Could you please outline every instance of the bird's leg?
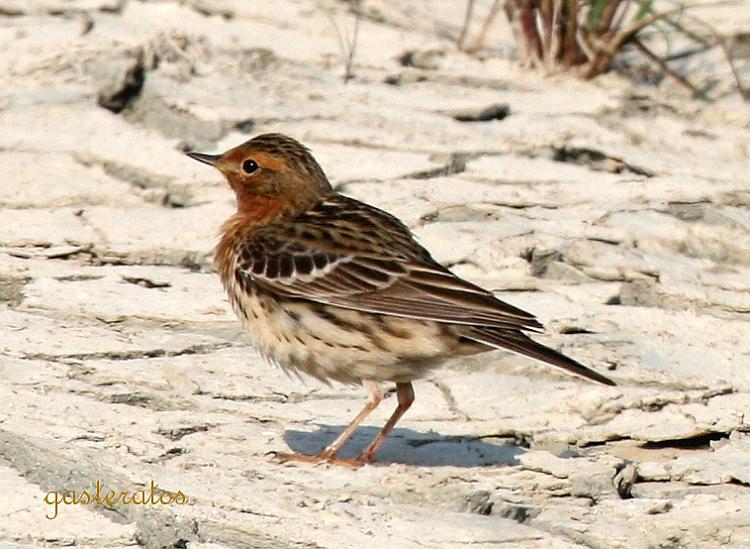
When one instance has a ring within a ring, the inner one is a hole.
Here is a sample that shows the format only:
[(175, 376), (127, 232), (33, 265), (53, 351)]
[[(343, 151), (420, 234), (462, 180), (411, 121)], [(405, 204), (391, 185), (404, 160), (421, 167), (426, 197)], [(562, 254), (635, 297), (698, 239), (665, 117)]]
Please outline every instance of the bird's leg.
[(344, 444), (351, 436), (362, 421), (379, 405), (383, 398), (383, 393), (382, 389), (378, 383), (370, 380), (363, 380), (362, 384), (368, 393), (368, 400), (364, 407), (360, 412), (341, 434), (318, 455), (323, 459), (329, 459), (335, 457), (337, 453)]
[(352, 466), (358, 466), (362, 464), (357, 460), (349, 460), (341, 458), (337, 458), (336, 455), (340, 449), (351, 436), (363, 420), (379, 405), (383, 398), (384, 394), (381, 387), (377, 382), (369, 380), (363, 380), (362, 385), (368, 393), (368, 401), (360, 412), (341, 434), (320, 453), (314, 455), (296, 454), (275, 454), (275, 460), (281, 462), (296, 461), (313, 462), (327, 461)]
[(360, 455), (356, 461), (363, 463), (369, 462), (381, 446), (390, 432), (398, 421), (409, 408), (415, 399), (412, 385), (409, 381), (405, 383), (397, 383), (396, 388), (398, 403), (397, 407), (380, 432), (372, 442)]

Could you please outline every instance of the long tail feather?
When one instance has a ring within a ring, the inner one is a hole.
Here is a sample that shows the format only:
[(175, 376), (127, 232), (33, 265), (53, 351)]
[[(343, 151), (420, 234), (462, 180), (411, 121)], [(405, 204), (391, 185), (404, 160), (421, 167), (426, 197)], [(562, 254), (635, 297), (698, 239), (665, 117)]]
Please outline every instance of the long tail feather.
[(616, 386), (615, 382), (604, 376), (555, 350), (538, 343), (520, 332), (505, 332), (498, 330), (490, 330), (478, 328), (472, 328), (461, 334), (468, 338), (494, 347), (506, 349), (547, 363), (558, 367), (588, 379), (610, 386)]

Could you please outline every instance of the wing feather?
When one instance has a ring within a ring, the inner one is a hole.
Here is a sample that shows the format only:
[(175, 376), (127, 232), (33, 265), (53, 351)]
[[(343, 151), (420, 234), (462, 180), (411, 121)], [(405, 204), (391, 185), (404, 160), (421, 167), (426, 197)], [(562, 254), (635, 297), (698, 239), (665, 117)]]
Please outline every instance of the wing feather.
[(588, 379), (610, 386), (617, 385), (612, 380), (553, 349), (547, 347), (534, 341), (522, 333), (499, 330), (492, 328), (484, 328), (470, 327), (463, 332), (464, 337), (498, 348), (506, 349), (553, 365)]
[(276, 223), (265, 227), (240, 244), (237, 276), (251, 281), (274, 292), (292, 298), (318, 302), (356, 310), (449, 323), (519, 330), (542, 331), (542, 326), (533, 315), (501, 301), (485, 290), (459, 278), (438, 263), (414, 239), (407, 227), (388, 214), (358, 201), (341, 196), (331, 196), (311, 210), (286, 223)]

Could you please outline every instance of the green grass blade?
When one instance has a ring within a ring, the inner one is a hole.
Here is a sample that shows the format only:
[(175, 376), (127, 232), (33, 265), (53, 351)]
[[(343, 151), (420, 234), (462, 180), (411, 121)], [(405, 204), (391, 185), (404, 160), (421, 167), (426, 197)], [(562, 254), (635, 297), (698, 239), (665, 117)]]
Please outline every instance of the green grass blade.
[(636, 20), (640, 20), (652, 11), (653, 0), (643, 0), (640, 4), (640, 6), (634, 18)]
[(612, 0), (592, 0), (587, 16), (587, 28), (592, 31), (598, 27), (601, 22), (604, 11), (607, 6)]

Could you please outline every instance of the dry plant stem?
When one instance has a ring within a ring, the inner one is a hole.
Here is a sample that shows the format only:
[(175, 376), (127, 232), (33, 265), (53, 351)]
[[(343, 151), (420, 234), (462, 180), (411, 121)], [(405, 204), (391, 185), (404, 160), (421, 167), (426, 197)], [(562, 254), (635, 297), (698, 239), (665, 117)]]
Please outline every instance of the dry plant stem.
[(355, 16), (353, 33), (351, 39), (345, 39), (343, 34), (335, 18), (329, 14), (332, 23), (336, 31), (342, 58), (345, 66), (345, 72), (343, 78), (345, 83), (353, 78), (353, 62), (356, 51), (358, 36), (358, 32), (361, 14), (359, 5), (354, 5), (353, 9)]
[(533, 66), (537, 65), (541, 57), (541, 45), (537, 30), (535, 9), (531, 3), (525, 0), (507, 0), (504, 4), (504, 9), (507, 19), (511, 23), (516, 41), (521, 49), (521, 56), (527, 64)]
[(346, 61), (345, 82), (353, 78), (353, 62), (358, 40), (358, 34), (361, 15), (360, 8), (356, 6), (355, 11), (355, 17), (354, 28), (352, 38), (349, 44), (348, 56)]
[(579, 27), (576, 34), (576, 38), (578, 46), (585, 56), (588, 62), (590, 62), (596, 57), (596, 53), (592, 47), (588, 42), (584, 34), (582, 29)]
[(615, 29), (619, 29), (622, 25), (626, 14), (633, 0), (625, 0), (624, 3), (623, 8), (619, 10), (615, 13), (613, 21), (611, 23), (610, 28)]
[[(639, 32), (655, 23), (683, 11), (684, 6), (656, 13), (650, 12), (650, 2), (641, 5), (637, 18), (627, 16), (633, 9), (633, 0), (610, 0), (593, 6), (581, 0), (506, 0), (504, 6), (506, 14), (513, 27), (518, 43), (523, 49), (522, 55), (528, 64), (550, 70), (559, 67), (568, 68), (576, 66), (581, 78), (590, 79), (608, 70), (613, 59), (629, 41), (635, 41)], [(694, 94), (700, 93), (689, 81), (669, 68), (664, 61), (647, 48), (642, 42), (638, 41), (635, 47), (656, 63), (671, 77), (676, 79)]]
[(701, 45), (695, 48), (681, 51), (667, 55), (663, 59), (667, 62), (675, 61), (680, 59), (684, 59), (692, 56), (701, 54), (709, 50), (715, 46), (715, 44), (709, 44), (707, 45)]
[(750, 100), (750, 88), (744, 87), (735, 66), (734, 62), (724, 39), (712, 25), (700, 19), (693, 17), (689, 17), (690, 19), (703, 26), (707, 29), (722, 50), (735, 80), (738, 92), (742, 98), (746, 101)]
[[(665, 23), (677, 30), (692, 40), (704, 46), (711, 47), (715, 46), (709, 40), (694, 32), (687, 28), (678, 21), (668, 20)], [(708, 28), (710, 25), (704, 21), (686, 14), (684, 17), (692, 20), (694, 19), (696, 23), (702, 24)], [(712, 30), (712, 28), (708, 30)]]
[(550, 15), (550, 19), (547, 23), (546, 36), (546, 42), (544, 46), (545, 58), (545, 65), (549, 71), (555, 66), (559, 58), (561, 45), (560, 34), (560, 17), (563, 0), (553, 0), (552, 5), (552, 10)]
[(466, 51), (470, 52), (474, 52), (480, 49), (483, 45), (486, 38), (486, 35), (500, 10), (500, 0), (494, 0), (494, 1), (477, 35), (472, 44)]
[(735, 80), (736, 85), (738, 92), (742, 98), (746, 101), (750, 100), (750, 88), (744, 87), (741, 80), (731, 55), (727, 47), (724, 38), (719, 38), (719, 44), (722, 50), (723, 51)]
[(613, 55), (619, 51), (625, 43), (633, 37), (644, 28), (658, 21), (682, 11), (682, 7), (667, 11), (656, 13), (642, 19), (634, 21), (614, 37), (611, 42), (607, 44), (608, 53)]
[(570, 67), (576, 64), (580, 60), (580, 55), (576, 43), (576, 37), (578, 29), (578, 21), (577, 16), (579, 9), (579, 0), (570, 0), (565, 11), (564, 15), (567, 20), (567, 24), (565, 27), (565, 32), (561, 46), (563, 54), (561, 61), (564, 67)]
[(594, 57), (584, 66), (580, 74), (582, 78), (589, 79), (606, 71), (610, 64), (612, 59), (630, 39), (631, 41), (637, 33), (644, 28), (656, 22), (672, 15), (682, 10), (682, 7), (667, 11), (656, 13), (642, 19), (632, 22), (609, 41), (597, 40), (591, 45), (591, 49), (594, 53)]
[(467, 3), (463, 25), (457, 39), (457, 48), (459, 51), (463, 51), (465, 44), (466, 37), (470, 23), (472, 17), (475, 0), (468, 0)]
[(554, 17), (553, 13), (554, 7), (553, 8), (554, 0), (548, 0), (542, 2), (538, 9), (540, 16), (538, 25), (540, 29), (539, 32), (542, 45), (543, 59), (546, 65), (553, 29), (553, 21)]
[(531, 60), (532, 64), (538, 64), (542, 58), (542, 44), (538, 32), (536, 22), (536, 15), (533, 7), (529, 3), (524, 3), (521, 7), (521, 15), (520, 19), (522, 36), (524, 37), (527, 51), (527, 57)]
[(691, 92), (696, 97), (700, 96), (701, 94), (700, 90), (693, 85), (685, 78), (670, 68), (665, 61), (654, 53), (648, 48), (637, 38), (633, 40), (634, 45), (645, 55), (653, 61), (669, 76)]
[(618, 27), (614, 26), (613, 23), (614, 18), (620, 6), (620, 0), (612, 0), (607, 6), (604, 11), (599, 26), (599, 33), (607, 37), (611, 37), (612, 33), (616, 32)]

